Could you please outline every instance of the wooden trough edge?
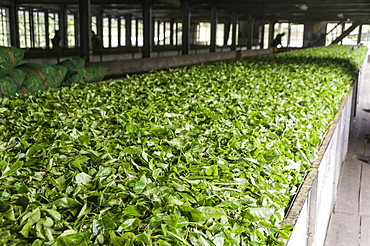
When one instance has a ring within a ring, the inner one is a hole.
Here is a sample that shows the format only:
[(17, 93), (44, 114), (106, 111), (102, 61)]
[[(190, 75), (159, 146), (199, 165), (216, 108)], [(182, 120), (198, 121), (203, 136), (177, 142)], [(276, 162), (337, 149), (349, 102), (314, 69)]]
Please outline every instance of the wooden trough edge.
[[(312, 164), (311, 169), (307, 174), (303, 182), (300, 187), (298, 192), (294, 198), (285, 219), (285, 225), (290, 225), (295, 226), (300, 214), (303, 207), (309, 195), (312, 185), (314, 181), (318, 176), (318, 170), (323, 159), (324, 155), (327, 150), (330, 143), (337, 127), (337, 124), (341, 117), (344, 109), (349, 100), (353, 100), (350, 98), (355, 96), (353, 87), (357, 86), (356, 80), (352, 85), (352, 87), (345, 97), (342, 101), (338, 109), (339, 111), (335, 116), (327, 131), (318, 151), (318, 156)], [(279, 238), (279, 240), (285, 243), (289, 243), (289, 239)], [(354, 110), (353, 106), (351, 110)], [(353, 112), (350, 113), (353, 115)], [(352, 117), (350, 120), (352, 121)]]

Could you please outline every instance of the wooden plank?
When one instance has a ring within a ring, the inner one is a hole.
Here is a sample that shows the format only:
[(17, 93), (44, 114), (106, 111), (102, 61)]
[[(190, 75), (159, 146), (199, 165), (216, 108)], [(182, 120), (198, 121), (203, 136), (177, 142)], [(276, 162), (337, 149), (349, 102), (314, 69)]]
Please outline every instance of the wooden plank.
[(370, 244), (370, 216), (361, 216), (361, 229), (360, 242), (360, 246), (369, 246)]
[(358, 214), (359, 204), (360, 176), (361, 178), (361, 166), (362, 162), (354, 158), (347, 154), (346, 160), (343, 165), (341, 172), (341, 176), (339, 180), (337, 196), (337, 200), (335, 208), (335, 213), (342, 212), (352, 214)]
[[(361, 215), (365, 215), (370, 216), (370, 168), (370, 164), (366, 163), (362, 163), (361, 185), (360, 188), (360, 209), (359, 214)], [(370, 236), (370, 231), (369, 234)]]
[(359, 215), (355, 214), (336, 213), (331, 216), (331, 220), (329, 226), (325, 244), (325, 246), (358, 246), (360, 238), (360, 225), (361, 221)]

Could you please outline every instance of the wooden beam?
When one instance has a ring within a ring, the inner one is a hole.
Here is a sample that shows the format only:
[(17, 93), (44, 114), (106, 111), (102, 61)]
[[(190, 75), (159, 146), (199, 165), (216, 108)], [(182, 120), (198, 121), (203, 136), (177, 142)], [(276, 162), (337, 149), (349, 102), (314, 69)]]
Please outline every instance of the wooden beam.
[(341, 40), (342, 42), (342, 39), (349, 35), (355, 28), (361, 24), (363, 23), (359, 22), (355, 22), (346, 30), (330, 44), (338, 44)]

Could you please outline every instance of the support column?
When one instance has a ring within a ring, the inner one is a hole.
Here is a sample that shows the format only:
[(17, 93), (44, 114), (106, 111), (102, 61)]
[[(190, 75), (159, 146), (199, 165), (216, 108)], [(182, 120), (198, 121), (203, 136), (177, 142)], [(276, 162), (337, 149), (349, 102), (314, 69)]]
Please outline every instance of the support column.
[(254, 18), (251, 16), (249, 16), (248, 19), (248, 25), (247, 42), (247, 49), (252, 49), (253, 39), (253, 34)]
[[(30, 46), (31, 48), (35, 48), (35, 37), (34, 30), (35, 32), (34, 23), (34, 18), (31, 18), (29, 19), (30, 23)], [(34, 16), (34, 13), (32, 8), (29, 10), (30, 16)]]
[(119, 47), (123, 46), (121, 44), (121, 35), (122, 37), (121, 28), (121, 18), (119, 15), (117, 18), (117, 25), (118, 31), (117, 29), (118, 33), (118, 41), (117, 39), (118, 43), (118, 47)]
[(264, 49), (264, 45), (265, 33), (264, 31), (265, 27), (265, 20), (261, 20), (261, 24), (260, 26), (261, 32), (261, 36), (260, 49)]
[[(139, 35), (139, 19), (136, 19), (135, 22), (135, 38), (136, 36), (135, 41), (135, 46), (138, 47), (139, 47), (139, 37), (138, 39)], [(143, 35), (145, 36), (145, 32)]]
[(166, 44), (166, 21), (164, 21), (162, 25), (163, 27), (162, 32), (163, 30), (163, 41), (162, 45), (165, 46)]
[(276, 23), (276, 21), (270, 21), (269, 30), (269, 41), (268, 46), (270, 49), (273, 39), (274, 41), (274, 27)]
[(67, 30), (67, 9), (65, 6), (62, 11), (59, 12), (59, 28), (61, 39), (61, 47), (67, 47), (68, 43)]
[(362, 35), (362, 28), (363, 26), (362, 23), (359, 27), (358, 34), (357, 44), (360, 44), (361, 43)]
[(171, 20), (170, 23), (170, 46), (173, 46), (174, 44), (174, 20)]
[(217, 31), (218, 16), (218, 12), (216, 7), (217, 6), (213, 5), (211, 7), (211, 29), (210, 46), (210, 52), (214, 52), (216, 51), (216, 47)]
[(108, 16), (108, 38), (109, 48), (112, 48), (112, 16)]
[(152, 30), (151, 28), (152, 32), (152, 40), (151, 44), (152, 42), (152, 48), (153, 46), (154, 48), (155, 44), (156, 41), (154, 37), (156, 36), (155, 34), (156, 18), (152, 17)]
[(153, 29), (152, 20), (152, 1), (150, 0), (144, 0), (142, 1), (143, 13), (143, 36), (144, 34), (143, 42), (142, 57), (145, 58), (149, 58), (152, 48), (152, 36), (153, 32), (152, 27)]
[(182, 55), (186, 55), (189, 54), (190, 46), (190, 21), (191, 17), (190, 10), (190, 5), (189, 0), (184, 0), (181, 2), (182, 6)]
[(20, 47), (19, 39), (18, 20), (18, 9), (17, 0), (14, 1), (14, 2), (9, 9), (10, 21), (10, 41), (10, 45), (16, 47)]
[(224, 37), (223, 46), (227, 46), (229, 37), (230, 36), (231, 22), (229, 21), (227, 22), (225, 22), (224, 25)]
[(291, 29), (292, 23), (289, 23), (288, 28), (288, 32), (287, 43), (287, 47), (290, 47), (291, 37)]
[(79, 32), (80, 23), (80, 19), (77, 13), (73, 13), (74, 23), (75, 23), (74, 27), (75, 39), (75, 47), (80, 47), (80, 39), (79, 35), (78, 35), (80, 31)]
[(132, 45), (131, 38), (132, 34), (131, 31), (132, 25), (131, 27), (132, 19), (132, 18), (130, 14), (129, 14), (125, 16), (125, 24), (126, 30), (125, 28), (126, 40), (126, 45), (127, 47), (131, 47)]
[(178, 36), (179, 30), (179, 25), (177, 21), (175, 24), (175, 31), (176, 29), (175, 34), (175, 43), (174, 43), (177, 47), (179, 45), (178, 38), (179, 40)]
[(48, 10), (44, 10), (44, 14), (45, 18), (44, 16), (45, 24), (45, 34), (46, 44), (46, 48), (50, 49), (51, 48), (50, 45), (50, 37), (49, 39), (50, 34), (49, 29), (49, 25)]
[(232, 39), (231, 50), (236, 50), (236, 46), (237, 46), (236, 42), (237, 38), (237, 13), (235, 10), (232, 14), (231, 20), (232, 26)]
[(100, 11), (96, 18), (97, 18), (97, 33), (96, 33), (101, 39), (103, 42), (103, 20), (104, 12), (102, 11)]
[(161, 41), (160, 40), (160, 24), (161, 24), (159, 20), (157, 20), (157, 35), (156, 33), (157, 37), (157, 45), (159, 46)]
[(90, 10), (91, 6), (91, 1), (89, 0), (85, 0), (83, 1), (79, 1), (80, 24), (80, 56), (86, 60), (87, 62), (90, 61), (90, 53), (91, 41), (90, 37), (91, 27), (91, 14)]

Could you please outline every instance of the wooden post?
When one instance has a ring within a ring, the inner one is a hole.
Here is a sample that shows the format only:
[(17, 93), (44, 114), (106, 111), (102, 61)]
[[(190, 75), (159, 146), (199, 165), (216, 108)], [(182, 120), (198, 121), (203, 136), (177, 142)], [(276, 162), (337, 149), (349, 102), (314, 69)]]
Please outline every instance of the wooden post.
[(75, 47), (79, 47), (80, 42), (80, 38), (78, 34), (79, 32), (80, 21), (78, 17), (77, 13), (73, 13), (74, 23), (75, 23), (74, 26), (75, 42)]
[(100, 10), (99, 15), (97, 15), (97, 33), (96, 33), (101, 39), (102, 45), (103, 47), (103, 16), (104, 12)]
[(34, 24), (34, 20), (33, 16), (34, 14), (33, 9), (32, 7), (29, 11), (30, 23), (30, 47), (33, 48), (35, 47), (35, 38), (34, 29), (35, 31)]
[(67, 9), (65, 6), (59, 13), (58, 11), (59, 17), (59, 28), (61, 39), (62, 40), (61, 47), (67, 47), (68, 45), (67, 28)]
[(10, 45), (16, 47), (20, 48), (19, 36), (19, 32), (18, 25), (19, 27), (18, 14), (18, 7), (17, 0), (14, 0), (14, 2), (9, 9), (10, 23)]
[(139, 46), (138, 41), (138, 33), (139, 33), (138, 31), (139, 27), (138, 29), (139, 24), (139, 20), (137, 19), (135, 19), (135, 42), (134, 46), (137, 47)]
[(108, 16), (108, 38), (109, 48), (113, 47), (112, 46), (112, 16)]
[(217, 31), (218, 17), (218, 13), (217, 9), (215, 5), (212, 5), (211, 8), (211, 29), (210, 46), (210, 52), (215, 52), (216, 50)]
[(175, 24), (175, 31), (176, 29), (175, 36), (175, 45), (177, 46), (179, 44), (178, 39), (178, 30), (179, 24), (177, 21)]
[(174, 44), (174, 39), (173, 41), (174, 37), (174, 20), (171, 20), (170, 23), (170, 46), (173, 46)]
[(265, 20), (261, 20), (260, 28), (261, 30), (261, 36), (260, 49), (264, 49), (264, 45), (265, 33), (264, 31), (265, 27)]
[(191, 17), (190, 12), (190, 5), (189, 0), (184, 0), (181, 2), (182, 6), (182, 55), (186, 55), (189, 54), (190, 46), (190, 21)]
[(48, 10), (45, 10), (44, 12), (45, 28), (46, 48), (50, 49), (50, 40), (49, 35), (50, 37), (49, 28), (49, 21), (48, 14), (49, 14)]
[(117, 38), (118, 38), (117, 42), (118, 40), (118, 47), (121, 47), (121, 35), (122, 37), (121, 28), (121, 16), (117, 16), (117, 25), (118, 31), (117, 29), (118, 33), (117, 32), (118, 36)]
[(161, 41), (160, 40), (160, 20), (157, 20), (157, 45), (159, 46)]
[(237, 13), (235, 10), (232, 14), (231, 23), (232, 21), (232, 39), (231, 50), (236, 50), (236, 46), (237, 46), (236, 42), (237, 38)]
[(248, 26), (247, 43), (247, 49), (252, 49), (253, 39), (253, 32), (254, 18), (250, 15), (248, 18)]
[(363, 26), (362, 23), (359, 27), (358, 34), (357, 44), (360, 44), (361, 43), (362, 35), (362, 28)]
[(274, 41), (274, 27), (276, 22), (274, 21), (270, 21), (269, 30), (269, 41), (268, 46), (270, 49), (273, 39)]
[(131, 26), (132, 18), (130, 14), (129, 14), (125, 16), (125, 24), (126, 30), (125, 28), (126, 36), (126, 45), (127, 47), (131, 47), (132, 45), (131, 39), (132, 31), (131, 33), (132, 24)]
[(79, 1), (80, 24), (80, 56), (86, 60), (87, 62), (90, 61), (90, 56), (91, 38), (90, 40), (91, 34), (91, 14), (90, 10), (91, 4), (90, 0), (85, 0), (83, 1)]
[[(145, 58), (149, 58), (152, 48), (152, 27), (153, 29), (152, 20), (152, 1), (150, 0), (143, 0), (142, 2), (143, 16), (143, 34), (144, 36), (143, 41), (142, 57)], [(137, 39), (138, 41), (138, 36)]]
[(288, 26), (288, 32), (287, 43), (287, 47), (290, 47), (291, 35), (291, 29), (292, 23), (289, 23)]
[(230, 36), (231, 23), (232, 22), (228, 21), (224, 23), (224, 37), (223, 46), (225, 46), (226, 47), (228, 43), (229, 36)]

